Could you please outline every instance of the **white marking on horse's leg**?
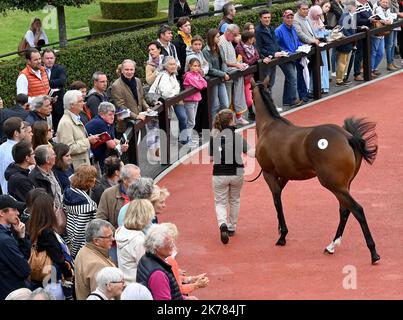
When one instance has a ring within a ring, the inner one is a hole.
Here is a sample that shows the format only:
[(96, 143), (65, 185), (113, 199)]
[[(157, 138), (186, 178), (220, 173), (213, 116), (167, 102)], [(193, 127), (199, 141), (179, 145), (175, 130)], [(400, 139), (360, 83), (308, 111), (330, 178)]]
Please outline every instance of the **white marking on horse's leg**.
[(333, 254), (335, 250), (334, 247), (335, 247), (334, 245), (334, 241), (333, 241), (326, 247), (326, 251), (329, 253)]
[(341, 244), (341, 237), (338, 237), (334, 242), (335, 245), (340, 246)]
[(338, 237), (338, 238), (331, 242), (326, 248), (327, 252), (333, 254), (335, 251), (335, 246), (340, 246), (341, 244), (341, 237)]

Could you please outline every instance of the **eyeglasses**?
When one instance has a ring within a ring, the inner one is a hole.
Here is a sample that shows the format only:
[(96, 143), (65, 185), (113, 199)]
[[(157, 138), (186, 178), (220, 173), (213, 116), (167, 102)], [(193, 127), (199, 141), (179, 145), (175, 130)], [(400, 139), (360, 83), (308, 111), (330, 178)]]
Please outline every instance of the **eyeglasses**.
[(113, 238), (113, 234), (112, 234), (108, 236), (100, 236), (96, 238), (111, 239)]
[(123, 280), (119, 281), (112, 281), (109, 283), (116, 283), (121, 284), (125, 284), (125, 281)]

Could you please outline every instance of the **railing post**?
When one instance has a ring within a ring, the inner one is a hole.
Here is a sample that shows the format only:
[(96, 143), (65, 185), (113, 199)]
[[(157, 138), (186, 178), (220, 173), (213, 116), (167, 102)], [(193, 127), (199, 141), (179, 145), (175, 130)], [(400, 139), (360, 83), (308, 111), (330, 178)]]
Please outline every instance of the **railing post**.
[(369, 28), (368, 30), (365, 30), (366, 36), (367, 37), (362, 40), (363, 60), (363, 67), (364, 79), (365, 81), (369, 81), (372, 79), (371, 74), (371, 36)]
[(166, 139), (161, 139), (161, 159), (166, 159), (166, 164), (171, 164), (170, 155), (170, 142), (171, 132), (170, 127), (169, 110), (170, 106), (167, 107), (166, 103), (164, 100), (163, 107), (163, 112), (159, 112), (159, 124), (160, 130), (164, 130)]
[(313, 61), (313, 67), (312, 71), (313, 83), (313, 93), (314, 99), (320, 99), (321, 97), (321, 49), (322, 48), (317, 45), (316, 44), (314, 48), (315, 48), (313, 56), (312, 55)]
[(134, 125), (131, 129), (133, 134), (129, 140), (129, 147), (127, 152), (128, 156), (128, 162), (132, 164), (139, 165), (138, 150), (138, 146), (137, 141), (138, 143), (138, 133)]
[(212, 129), (212, 121), (213, 123), (212, 114), (212, 102), (211, 91), (211, 87), (208, 81), (207, 90), (207, 107), (209, 127), (210, 132)]

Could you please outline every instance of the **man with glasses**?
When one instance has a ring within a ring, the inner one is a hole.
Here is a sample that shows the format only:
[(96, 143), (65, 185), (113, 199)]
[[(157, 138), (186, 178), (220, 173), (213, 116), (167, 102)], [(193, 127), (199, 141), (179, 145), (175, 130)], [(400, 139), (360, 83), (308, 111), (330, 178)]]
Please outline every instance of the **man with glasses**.
[(98, 107), (101, 102), (109, 102), (106, 92), (108, 84), (108, 80), (106, 74), (100, 71), (96, 71), (92, 77), (93, 83), (93, 87), (88, 93), (85, 99), (86, 106), (90, 109), (91, 117), (95, 117), (98, 113)]
[(88, 135), (83, 124), (80, 120), (79, 114), (83, 109), (83, 100), (82, 93), (77, 90), (70, 90), (65, 93), (63, 100), (65, 109), (64, 114), (59, 123), (57, 130), (57, 136), (60, 143), (63, 143), (69, 146), (72, 159), (73, 169), (77, 169), (80, 164), (91, 164), (89, 151), (91, 145), (99, 141), (98, 135)]
[(32, 182), (29, 178), (29, 174), (30, 172), (29, 167), (35, 164), (34, 151), (33, 151), (31, 143), (26, 141), (27, 140), (22, 140), (13, 146), (12, 150), (12, 154), (14, 162), (9, 165), (5, 172), (5, 178), (8, 182), (8, 193), (12, 196), (17, 200), (22, 202), (26, 202), (26, 197), (29, 191), (35, 188), (34, 184)]
[(75, 262), (75, 287), (77, 300), (83, 300), (87, 299), (88, 295), (97, 288), (96, 276), (99, 271), (105, 267), (115, 267), (115, 265), (109, 256), (109, 250), (111, 247), (114, 240), (114, 227), (107, 221), (99, 219), (95, 219), (88, 223), (85, 234), (86, 240), (85, 246), (81, 248), (76, 257)]

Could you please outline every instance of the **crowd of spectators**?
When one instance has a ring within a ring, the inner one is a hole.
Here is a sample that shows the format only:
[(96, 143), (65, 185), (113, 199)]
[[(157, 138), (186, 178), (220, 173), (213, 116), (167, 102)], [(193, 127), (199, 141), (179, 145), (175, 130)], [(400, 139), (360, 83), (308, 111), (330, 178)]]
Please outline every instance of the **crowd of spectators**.
[[(152, 111), (162, 100), (176, 96), (181, 90), (194, 87), (199, 91), (173, 106), (170, 117), (175, 113), (179, 128), (178, 140), (185, 149), (199, 146), (199, 135), (194, 130), (198, 120), (198, 110), (206, 109), (207, 97), (204, 92), (210, 78), (220, 78), (221, 82), (210, 88), (212, 119), (228, 115), (228, 127), (241, 126), (255, 120), (251, 83), (253, 74), (232, 79), (231, 75), (259, 62), (266, 63), (296, 53), (299, 46), (325, 43), (336, 25), (342, 25), (345, 37), (374, 26), (374, 15), (380, 16), (380, 24), (389, 24), (403, 16), (403, 5), (395, 0), (383, 0), (373, 4), (364, 0), (323, 0), (310, 5), (304, 1), (297, 2), (297, 12), (288, 9), (283, 12), (281, 25), (276, 27), (271, 24), (271, 12), (265, 8), (258, 13), (259, 23), (255, 26), (250, 22), (240, 28), (236, 23), (236, 9), (233, 3), (222, 3), (223, 18), (217, 28), (211, 28), (206, 35), (193, 35), (189, 7), (185, 1), (177, 0), (175, 4), (178, 32), (175, 38), (171, 26), (161, 25), (156, 38), (145, 47), (150, 56), (145, 63), (146, 84), (136, 77), (136, 62), (128, 58), (118, 62), (116, 78), (109, 87), (105, 72), (94, 70), (91, 90), (79, 79), (68, 79), (66, 69), (56, 63), (56, 54), (51, 48), (40, 53), (35, 47), (26, 51), (26, 65), (16, 80), (16, 105), (0, 110), (1, 145), (0, 156), (0, 299), (77, 299), (81, 300), (144, 299), (194, 299), (193, 290), (209, 285), (207, 275), (188, 276), (178, 267), (176, 243), (179, 231), (172, 223), (159, 223), (157, 215), (164, 211), (169, 192), (149, 178), (141, 177), (140, 168), (127, 162), (128, 141), (123, 138), (130, 121), (146, 121), (148, 160), (160, 162), (159, 122)], [(334, 72), (337, 86), (347, 86), (351, 83), (345, 77), (348, 58), (354, 50), (354, 81), (362, 81), (363, 42), (339, 46), (330, 52), (322, 51), (321, 86), (323, 94), (328, 93)], [(285, 76), (282, 99), (283, 105), (276, 108), (297, 106), (312, 99), (312, 63), (305, 57), (299, 60), (278, 65)], [(394, 59), (397, 38), (402, 39), (401, 30), (393, 30), (386, 35), (377, 34), (372, 38), (371, 57), (372, 77), (380, 76), (379, 66), (386, 51), (387, 70), (393, 71), (401, 67)], [(239, 202), (234, 203), (230, 216), (232, 222), (227, 225), (224, 216), (225, 196), (220, 203), (217, 195), (216, 206), (222, 241), (226, 244), (235, 231)], [(44, 254), (51, 260), (48, 274), (51, 283), (31, 276), (37, 256)], [(263, 69), (271, 90), (276, 80), (276, 67), (267, 67)], [(215, 177), (216, 194), (223, 183), (219, 177)], [(239, 180), (238, 193), (242, 179), (234, 175), (233, 180)], [(205, 4), (200, 0), (199, 9), (204, 11)], [(156, 100), (150, 99), (153, 94), (160, 97)], [(228, 109), (233, 108), (235, 118)]]

